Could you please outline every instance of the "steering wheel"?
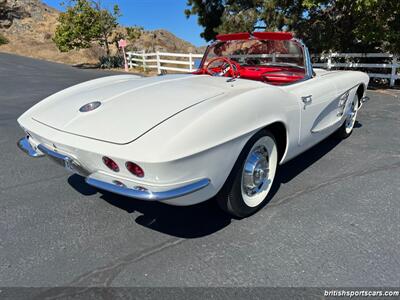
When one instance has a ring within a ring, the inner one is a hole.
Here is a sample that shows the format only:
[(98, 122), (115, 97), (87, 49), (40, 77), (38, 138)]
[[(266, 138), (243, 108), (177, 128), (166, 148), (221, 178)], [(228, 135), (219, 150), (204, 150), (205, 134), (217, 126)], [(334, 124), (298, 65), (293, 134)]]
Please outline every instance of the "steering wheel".
[[(211, 60), (210, 60), (205, 69), (205, 72), (213, 76), (238, 77), (239, 73), (239, 65), (228, 58), (226, 57), (217, 57)], [(216, 65), (214, 64), (219, 61), (221, 63)]]

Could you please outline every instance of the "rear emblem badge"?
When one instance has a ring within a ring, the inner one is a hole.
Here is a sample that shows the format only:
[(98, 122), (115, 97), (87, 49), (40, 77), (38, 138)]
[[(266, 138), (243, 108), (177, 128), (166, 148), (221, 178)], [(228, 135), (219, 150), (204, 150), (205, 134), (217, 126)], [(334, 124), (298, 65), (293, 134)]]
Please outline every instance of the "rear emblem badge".
[(91, 102), (84, 105), (78, 110), (81, 112), (87, 112), (97, 109), (101, 104), (101, 102), (97, 101), (93, 101), (95, 102)]

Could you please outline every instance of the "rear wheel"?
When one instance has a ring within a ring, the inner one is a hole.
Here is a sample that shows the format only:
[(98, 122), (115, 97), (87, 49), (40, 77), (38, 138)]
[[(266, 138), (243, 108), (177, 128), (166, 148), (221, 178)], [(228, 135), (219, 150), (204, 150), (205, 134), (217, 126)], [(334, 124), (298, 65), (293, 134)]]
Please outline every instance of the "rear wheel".
[(356, 120), (359, 103), (359, 100), (357, 94), (356, 94), (353, 99), (351, 106), (345, 117), (345, 121), (341, 127), (340, 127), (336, 133), (336, 137), (340, 139), (344, 139), (350, 136), (353, 130)]
[(262, 207), (266, 201), (274, 179), (278, 162), (278, 156), (277, 145), (274, 136), (267, 130), (262, 130), (250, 139), (242, 151), (232, 171), (223, 187), (217, 197), (218, 202), (221, 208), (233, 216), (240, 218), (246, 217), (254, 213)]

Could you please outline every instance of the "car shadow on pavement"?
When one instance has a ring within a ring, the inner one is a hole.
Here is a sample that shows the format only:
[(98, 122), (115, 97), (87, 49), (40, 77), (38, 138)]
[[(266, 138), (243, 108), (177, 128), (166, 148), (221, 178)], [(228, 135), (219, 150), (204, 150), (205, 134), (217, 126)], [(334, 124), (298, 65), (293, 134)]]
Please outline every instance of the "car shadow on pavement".
[(87, 196), (99, 193), (101, 194), (100, 198), (114, 206), (124, 210), (129, 213), (138, 212), (140, 215), (135, 219), (136, 223), (145, 227), (173, 236), (185, 238), (196, 238), (209, 235), (222, 229), (231, 223), (232, 218), (220, 210), (216, 202), (212, 199), (196, 205), (183, 207), (167, 205), (159, 202), (150, 202), (129, 198), (104, 191), (98, 190), (86, 184), (84, 178), (78, 175), (73, 175), (68, 178), (69, 184), (76, 190), (82, 194)]
[[(263, 208), (268, 209), (268, 204), (271, 203), (281, 186), (281, 185), (290, 182), (294, 178), (301, 174), (305, 170), (315, 163), (338, 145), (342, 141), (332, 136), (320, 142), (303, 153), (286, 163), (280, 166), (279, 167), (276, 174), (273, 185), (267, 197), (268, 197), (267, 201), (264, 203)], [(363, 126), (359, 123), (358, 127)], [(274, 199), (278, 201), (280, 199)]]
[(281, 166), (278, 170), (277, 178), (275, 179), (277, 183), (287, 183), (320, 159), (337, 146), (341, 141), (341, 140), (333, 137), (329, 137), (306, 151), (300, 155)]
[[(148, 202), (129, 198), (104, 191), (98, 190), (86, 184), (84, 178), (77, 175), (71, 175), (68, 180), (69, 184), (76, 190), (84, 195), (93, 195), (97, 193), (101, 194), (100, 198), (114, 206), (124, 210), (129, 213), (137, 212), (142, 214), (135, 219), (136, 223), (150, 229), (155, 230), (173, 236), (184, 238), (198, 238), (212, 234), (222, 229), (227, 226), (232, 222), (233, 218), (220, 210), (214, 198), (196, 205), (185, 207), (172, 206), (157, 202)], [(328, 138), (297, 157), (280, 167), (265, 205), (267, 206), (270, 201), (278, 191), (281, 185), (288, 182), (301, 173), (337, 146), (341, 141), (333, 138)]]

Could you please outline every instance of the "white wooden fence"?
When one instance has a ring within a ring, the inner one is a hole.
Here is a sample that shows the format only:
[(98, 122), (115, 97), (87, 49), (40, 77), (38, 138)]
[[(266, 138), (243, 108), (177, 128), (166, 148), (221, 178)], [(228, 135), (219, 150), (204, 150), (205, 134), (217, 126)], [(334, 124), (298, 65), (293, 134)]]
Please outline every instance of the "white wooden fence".
[[(166, 53), (164, 52), (146, 53), (144, 51), (140, 53), (134, 52), (127, 52), (128, 60), (128, 65), (130, 68), (135, 67), (142, 67), (144, 70), (149, 69), (157, 69), (158, 74), (161, 74), (163, 70), (169, 71), (184, 72), (191, 72), (196, 70), (195, 65), (195, 59), (200, 59), (204, 56), (201, 54), (196, 54), (190, 53), (186, 54), (182, 53)], [(172, 66), (164, 66), (166, 65), (174, 65)]]
[[(390, 88), (394, 86), (395, 80), (400, 79), (397, 69), (400, 68), (400, 62), (397, 56), (389, 53), (328, 53), (312, 56), (312, 58), (322, 62), (313, 63), (313, 67), (318, 67), (325, 68), (329, 70), (333, 68), (358, 69), (390, 69), (390, 72), (382, 73), (367, 72), (370, 77), (389, 79)], [(157, 69), (158, 74), (161, 74), (163, 70), (179, 72), (191, 72), (196, 70), (195, 60), (199, 61), (202, 58), (203, 54), (183, 53), (169, 53), (163, 52), (147, 53), (143, 52), (127, 52), (129, 68), (136, 67), (141, 67), (145, 69)], [(344, 57), (347, 61), (349, 60), (363, 58), (378, 58), (390, 61), (389, 63), (364, 63), (342, 62), (336, 62), (336, 60)], [(276, 57), (288, 57), (288, 55), (277, 54)]]
[[(382, 73), (366, 72), (370, 77), (381, 78), (389, 79), (389, 83), (390, 87), (393, 87), (395, 83), (395, 80), (400, 79), (397, 69), (400, 68), (399, 60), (397, 56), (392, 54), (386, 53), (328, 53), (320, 55), (314, 57), (326, 62), (321, 63), (313, 63), (313, 67), (320, 67), (325, 68), (329, 70), (333, 68), (347, 68), (351, 69), (355, 68), (370, 69), (390, 69), (390, 73)], [(390, 63), (368, 63), (336, 62), (334, 61), (339, 58), (351, 59), (354, 58), (379, 58), (383, 59), (390, 60)]]

